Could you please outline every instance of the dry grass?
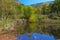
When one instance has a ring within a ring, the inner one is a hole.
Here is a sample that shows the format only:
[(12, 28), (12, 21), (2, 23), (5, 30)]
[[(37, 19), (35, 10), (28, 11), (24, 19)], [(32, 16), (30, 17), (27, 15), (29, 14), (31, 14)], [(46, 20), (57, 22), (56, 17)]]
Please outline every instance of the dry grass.
[(3, 34), (5, 35), (0, 35), (0, 40), (16, 40), (16, 37), (12, 34)]

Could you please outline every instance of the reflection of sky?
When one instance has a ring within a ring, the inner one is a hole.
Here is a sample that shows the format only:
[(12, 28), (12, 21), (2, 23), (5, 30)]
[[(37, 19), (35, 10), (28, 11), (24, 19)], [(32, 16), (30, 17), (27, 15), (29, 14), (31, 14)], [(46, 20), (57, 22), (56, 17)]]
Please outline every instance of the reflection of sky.
[(34, 4), (42, 2), (52, 1), (54, 0), (20, 0), (20, 2), (26, 5)]
[(28, 37), (28, 35), (26, 34), (22, 34), (24, 35), (17, 36), (17, 40), (54, 40), (54, 36), (50, 36), (45, 34), (34, 33), (33, 32), (32, 37)]

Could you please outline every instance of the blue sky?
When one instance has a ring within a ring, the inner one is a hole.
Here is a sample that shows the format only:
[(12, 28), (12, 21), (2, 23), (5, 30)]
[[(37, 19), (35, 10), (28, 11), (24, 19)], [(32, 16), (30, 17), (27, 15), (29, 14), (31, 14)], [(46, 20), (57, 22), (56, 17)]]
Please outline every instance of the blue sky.
[(29, 5), (38, 3), (50, 1), (54, 1), (52, 0), (20, 0), (20, 4), (21, 3), (25, 5)]

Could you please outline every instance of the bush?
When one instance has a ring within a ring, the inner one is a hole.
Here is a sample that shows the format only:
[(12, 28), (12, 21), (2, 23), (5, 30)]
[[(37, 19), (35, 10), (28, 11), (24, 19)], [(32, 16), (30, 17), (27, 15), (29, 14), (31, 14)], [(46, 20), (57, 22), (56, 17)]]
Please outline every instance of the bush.
[(31, 17), (29, 19), (30, 22), (37, 22), (37, 16), (35, 15), (31, 15)]
[(59, 19), (59, 17), (58, 16), (54, 16), (51, 18), (55, 19)]

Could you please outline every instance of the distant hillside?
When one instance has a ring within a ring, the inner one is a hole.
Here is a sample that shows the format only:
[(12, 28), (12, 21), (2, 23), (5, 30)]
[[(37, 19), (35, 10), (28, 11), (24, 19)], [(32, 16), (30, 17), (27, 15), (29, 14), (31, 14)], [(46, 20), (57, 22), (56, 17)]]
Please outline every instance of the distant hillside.
[(45, 2), (34, 4), (33, 4), (30, 6), (37, 8), (35, 7), (39, 7), (43, 5), (44, 4), (50, 4), (51, 3), (52, 5), (54, 1), (48, 1), (50, 2)]

